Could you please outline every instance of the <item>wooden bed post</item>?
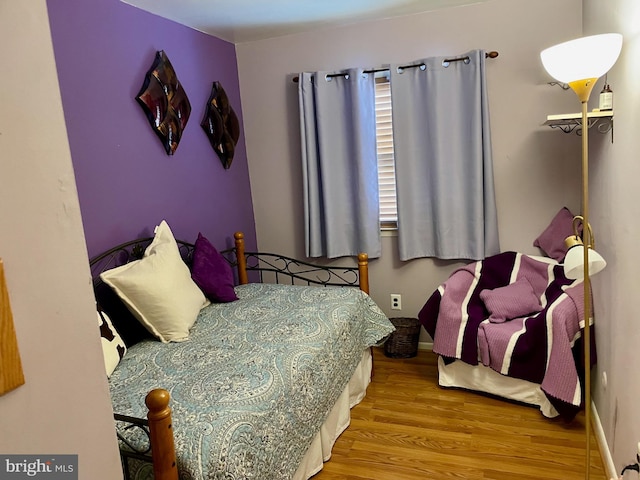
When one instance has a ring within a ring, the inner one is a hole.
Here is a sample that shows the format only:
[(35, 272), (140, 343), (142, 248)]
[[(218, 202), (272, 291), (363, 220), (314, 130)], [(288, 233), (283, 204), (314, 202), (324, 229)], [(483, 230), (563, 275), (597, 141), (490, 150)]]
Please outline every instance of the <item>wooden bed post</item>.
[(360, 253), (358, 256), (359, 283), (360, 289), (369, 295), (368, 263), (368, 254), (364, 253)]
[(238, 271), (238, 276), (239, 284), (243, 285), (249, 283), (246, 268), (245, 246), (244, 241), (244, 234), (241, 232), (236, 232), (234, 235), (235, 240), (236, 256), (237, 265)]
[[(358, 257), (359, 285), (360, 289), (367, 294), (369, 294), (368, 262), (368, 253), (360, 253)], [(371, 373), (370, 378), (374, 378), (374, 354), (373, 347), (370, 347), (371, 361)]]
[(147, 415), (149, 423), (150, 436), (152, 448), (153, 470), (155, 480), (178, 480), (178, 474), (172, 426), (172, 421), (171, 410), (169, 406), (170, 396), (169, 392), (163, 389), (154, 389), (145, 397), (145, 402), (149, 410)]

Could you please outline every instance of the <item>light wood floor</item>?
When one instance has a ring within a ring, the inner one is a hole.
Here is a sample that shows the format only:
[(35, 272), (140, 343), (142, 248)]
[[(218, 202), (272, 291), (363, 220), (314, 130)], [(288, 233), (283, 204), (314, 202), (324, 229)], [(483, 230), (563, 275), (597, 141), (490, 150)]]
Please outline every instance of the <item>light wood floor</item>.
[[(436, 357), (430, 352), (421, 350), (415, 359), (388, 359), (380, 349), (374, 349), (375, 374), (364, 401), (352, 410), (351, 425), (336, 442), (331, 458), (312, 480), (410, 480), (414, 479), (569, 480), (584, 479), (584, 416), (581, 412), (572, 422), (544, 418), (538, 409), (479, 394), (456, 389), (444, 389), (437, 385)], [(591, 480), (605, 480), (605, 474), (594, 437), (591, 442)]]

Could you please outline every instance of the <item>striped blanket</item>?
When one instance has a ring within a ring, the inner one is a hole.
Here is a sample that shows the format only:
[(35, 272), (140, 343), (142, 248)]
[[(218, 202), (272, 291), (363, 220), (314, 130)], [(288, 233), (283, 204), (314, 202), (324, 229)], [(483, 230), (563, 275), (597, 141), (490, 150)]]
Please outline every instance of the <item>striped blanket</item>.
[[(434, 340), (433, 351), (447, 359), (459, 359), (471, 365), (483, 364), (502, 374), (538, 384), (563, 417), (573, 417), (581, 405), (582, 393), (580, 382), (582, 350), (581, 330), (584, 326), (583, 282), (565, 278), (562, 266), (553, 260), (511, 252), (504, 252), (458, 269), (433, 293), (419, 313), (421, 323)], [(540, 302), (539, 311), (498, 323), (489, 320), (490, 314), (481, 297), (481, 292), (511, 285), (526, 278)], [(595, 363), (595, 343), (592, 343), (592, 362)]]

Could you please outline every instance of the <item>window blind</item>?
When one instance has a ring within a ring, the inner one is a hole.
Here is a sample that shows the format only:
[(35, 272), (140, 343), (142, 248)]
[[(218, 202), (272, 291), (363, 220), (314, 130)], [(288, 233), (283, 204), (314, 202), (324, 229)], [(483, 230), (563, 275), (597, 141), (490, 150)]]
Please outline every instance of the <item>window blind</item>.
[(386, 77), (376, 77), (375, 96), (377, 152), (380, 215), (381, 229), (397, 229), (397, 213), (394, 155), (392, 125), (391, 95), (390, 84)]

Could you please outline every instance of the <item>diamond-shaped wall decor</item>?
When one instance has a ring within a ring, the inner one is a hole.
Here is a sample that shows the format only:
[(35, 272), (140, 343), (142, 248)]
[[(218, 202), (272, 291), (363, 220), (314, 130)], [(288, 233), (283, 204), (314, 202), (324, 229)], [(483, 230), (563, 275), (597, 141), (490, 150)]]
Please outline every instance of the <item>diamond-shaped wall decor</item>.
[(213, 148), (219, 157), (225, 169), (229, 169), (233, 159), (235, 148), (239, 138), (240, 130), (238, 118), (230, 105), (229, 100), (219, 81), (213, 82), (212, 91), (206, 107), (205, 115), (201, 123), (202, 127), (206, 133)]
[(190, 115), (191, 106), (187, 96), (179, 82), (176, 74), (169, 60), (164, 51), (158, 51), (151, 67), (147, 73), (144, 82), (136, 99), (143, 109), (155, 133), (159, 136), (168, 155), (172, 155), (176, 151), (181, 137)]

